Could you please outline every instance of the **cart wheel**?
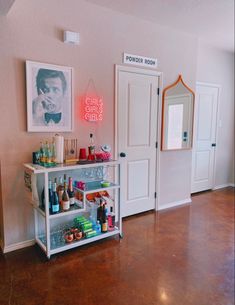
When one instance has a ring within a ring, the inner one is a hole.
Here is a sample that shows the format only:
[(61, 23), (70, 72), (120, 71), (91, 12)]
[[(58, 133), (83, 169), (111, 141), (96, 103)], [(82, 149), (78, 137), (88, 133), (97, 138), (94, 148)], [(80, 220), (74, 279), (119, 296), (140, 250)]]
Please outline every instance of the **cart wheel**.
[(123, 233), (120, 233), (119, 235), (122, 240), (123, 238)]

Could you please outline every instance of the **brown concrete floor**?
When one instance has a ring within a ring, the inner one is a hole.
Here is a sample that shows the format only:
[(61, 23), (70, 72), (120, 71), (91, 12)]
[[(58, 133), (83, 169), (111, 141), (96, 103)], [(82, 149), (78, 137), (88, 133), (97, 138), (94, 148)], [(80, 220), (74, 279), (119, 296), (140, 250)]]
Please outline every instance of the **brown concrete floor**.
[(0, 256), (0, 305), (71, 305), (130, 305), (230, 305), (234, 304), (234, 188), (229, 188), (217, 191), (202, 193), (193, 197), (193, 204), (157, 213), (151, 212), (128, 218), (123, 223), (124, 239), (110, 238), (53, 256), (49, 262), (37, 246), (31, 247)]

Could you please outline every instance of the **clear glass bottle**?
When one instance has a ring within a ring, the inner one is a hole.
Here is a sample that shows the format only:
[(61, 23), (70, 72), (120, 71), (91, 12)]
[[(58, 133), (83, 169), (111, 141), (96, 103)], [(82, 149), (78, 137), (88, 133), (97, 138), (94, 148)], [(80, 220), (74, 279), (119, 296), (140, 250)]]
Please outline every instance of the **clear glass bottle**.
[(70, 208), (70, 202), (67, 190), (67, 185), (65, 181), (64, 183), (64, 188), (62, 196), (62, 201), (61, 203), (63, 211), (68, 211)]
[(46, 141), (45, 146), (45, 163), (47, 163), (47, 164), (51, 163), (51, 154), (50, 147), (48, 141)]
[(40, 142), (40, 163), (44, 164), (46, 161), (46, 159), (45, 146), (43, 142)]
[(94, 156), (95, 154), (95, 146), (93, 134), (91, 132), (90, 136), (89, 143), (88, 151), (89, 149), (89, 155), (90, 155)]
[(55, 163), (56, 155), (55, 141), (53, 138), (53, 142), (51, 144), (51, 160), (54, 164)]

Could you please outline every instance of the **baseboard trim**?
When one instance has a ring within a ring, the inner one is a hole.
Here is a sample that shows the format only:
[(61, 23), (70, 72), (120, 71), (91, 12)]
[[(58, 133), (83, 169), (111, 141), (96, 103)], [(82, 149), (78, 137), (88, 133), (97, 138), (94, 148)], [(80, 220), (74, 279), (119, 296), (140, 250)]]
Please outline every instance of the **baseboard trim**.
[(35, 244), (35, 240), (33, 239), (31, 240), (25, 241), (13, 244), (12, 244), (8, 246), (3, 247), (3, 253), (6, 253), (14, 251), (20, 249), (31, 246)]
[(215, 186), (212, 190), (216, 190), (228, 187), (232, 186), (230, 187), (235, 187), (235, 184), (229, 183), (225, 183), (227, 184), (223, 184)]
[(188, 204), (192, 202), (191, 198), (188, 198), (183, 200), (177, 201), (176, 201), (162, 205), (163, 206), (158, 207), (158, 211), (168, 209), (174, 207), (180, 206), (181, 205)]

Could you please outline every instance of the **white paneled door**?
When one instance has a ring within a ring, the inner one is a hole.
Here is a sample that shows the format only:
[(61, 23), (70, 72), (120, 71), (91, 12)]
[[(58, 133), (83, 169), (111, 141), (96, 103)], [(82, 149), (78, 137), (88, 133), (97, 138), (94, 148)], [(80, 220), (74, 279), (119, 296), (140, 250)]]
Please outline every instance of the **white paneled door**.
[(158, 93), (159, 81), (159, 72), (133, 68), (116, 66), (116, 89), (117, 123), (117, 148), (118, 156), (121, 157), (123, 167), (122, 184), (122, 195), (121, 210), (122, 216), (127, 216), (153, 209), (155, 209), (156, 175), (156, 158), (157, 154), (156, 143), (157, 139), (158, 107), (159, 97)]
[(213, 188), (214, 180), (215, 155), (216, 145), (216, 134), (217, 118), (218, 108), (219, 86), (199, 83), (196, 87), (195, 117), (194, 132), (193, 159), (192, 157), (192, 185), (191, 192), (193, 193), (211, 189)]

